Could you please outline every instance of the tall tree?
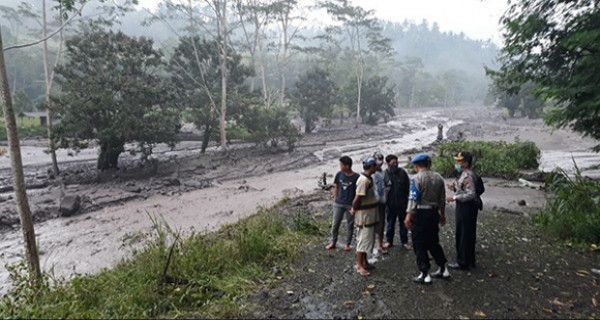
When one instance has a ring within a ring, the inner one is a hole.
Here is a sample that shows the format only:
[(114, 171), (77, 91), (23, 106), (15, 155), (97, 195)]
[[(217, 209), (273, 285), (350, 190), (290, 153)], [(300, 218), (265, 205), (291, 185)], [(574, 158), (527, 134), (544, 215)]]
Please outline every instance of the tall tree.
[[(218, 125), (218, 102), (221, 92), (221, 71), (219, 63), (219, 54), (218, 45), (213, 41), (202, 40), (198, 37), (182, 37), (170, 60), (168, 68), (172, 78), (173, 86), (177, 93), (177, 102), (191, 114), (192, 120), (197, 127), (204, 130), (202, 148), (202, 153), (205, 151)], [(229, 70), (228, 85), (231, 91), (230, 100), (235, 100), (239, 92), (247, 93), (243, 85), (247, 77), (251, 75), (251, 71), (241, 63), (241, 56), (232, 53), (229, 58), (227, 70)]]
[[(558, 127), (568, 127), (587, 136), (600, 140), (600, 0), (532, 0), (530, 1), (511, 1), (501, 21), (505, 29), (503, 36), (504, 42), (500, 57), (501, 65), (500, 70), (492, 73), (504, 82), (503, 87), (515, 89), (528, 82), (534, 83), (534, 92), (543, 99), (550, 100), (557, 105), (546, 117), (546, 123)], [(600, 143), (594, 149), (600, 152)]]
[[(361, 104), (365, 107), (361, 109), (361, 116), (364, 122), (370, 125), (376, 125), (381, 119), (386, 121), (396, 113), (394, 111), (396, 99), (395, 85), (389, 85), (389, 81), (388, 77), (374, 76), (365, 81), (361, 98)], [(348, 106), (352, 106), (358, 94), (355, 86), (352, 84), (346, 87), (346, 98)]]
[[(0, 25), (0, 103), (2, 106), (6, 124), (7, 136), (9, 141), (11, 164), (17, 209), (19, 213), (21, 226), (25, 244), (26, 259), (31, 278), (36, 282), (41, 278), (41, 270), (39, 262), (39, 257), (35, 235), (32, 216), (26, 191), (20, 146), (14, 110), (12, 104), (11, 92), (6, 74), (6, 66), (4, 58), (4, 52), (11, 49), (24, 48), (38, 44), (45, 41), (59, 32), (68, 24), (65, 22), (54, 31), (44, 38), (28, 43), (13, 46), (4, 48), (2, 40), (2, 30)], [(66, 13), (74, 9), (74, 0), (57, 0), (63, 7)]]
[(278, 0), (273, 5), (273, 9), (280, 28), (279, 51), (280, 83), (280, 105), (283, 106), (286, 98), (287, 82), (287, 74), (290, 55), (294, 41), (301, 37), (299, 33), (302, 27), (299, 21), (304, 21), (303, 17), (295, 14), (295, 11), (299, 8), (299, 4), (298, 0)]
[(315, 68), (302, 75), (296, 83), (291, 95), (294, 106), (299, 113), (305, 124), (305, 133), (311, 133), (314, 129), (314, 125), (319, 117), (329, 114), (336, 102), (338, 91), (336, 84), (330, 78), (330, 74), (324, 70), (319, 68)]
[[(275, 17), (274, 10), (274, 3), (278, 0), (235, 0), (235, 8), (242, 31), (243, 35), (243, 47), (249, 52), (250, 58), (250, 65), (252, 69), (259, 74), (261, 82), (261, 89), (264, 102), (268, 107), (271, 103), (271, 95), (268, 88), (265, 60), (265, 47), (266, 37), (265, 30)], [(250, 81), (250, 91), (254, 92), (256, 84), (255, 77), (252, 77)]]
[(352, 54), (355, 82), (357, 95), (356, 100), (356, 124), (362, 122), (361, 117), (361, 107), (363, 83), (365, 76), (365, 57), (370, 54), (381, 54), (385, 56), (389, 56), (393, 50), (390, 45), (389, 40), (382, 35), (382, 31), (378, 21), (374, 16), (374, 11), (370, 10), (366, 10), (359, 6), (354, 6), (347, 0), (328, 0), (321, 3), (321, 6), (330, 14), (337, 24), (327, 30), (333, 32), (344, 39), (341, 43), (345, 44), (347, 50)]
[(57, 134), (64, 146), (88, 139), (97, 140), (100, 147), (98, 159), (98, 168), (102, 170), (117, 168), (119, 155), (124, 151), (125, 143), (137, 142), (140, 149), (146, 157), (155, 143), (166, 143), (172, 145), (176, 142), (180, 126), (178, 110), (172, 106), (171, 91), (158, 74), (163, 66), (162, 54), (153, 48), (153, 41), (142, 37), (138, 39), (129, 37), (120, 32), (109, 32), (93, 29), (83, 31), (82, 35), (74, 37), (66, 42), (67, 64), (57, 66), (58, 83), (61, 87), (61, 93), (56, 98), (57, 105), (61, 106), (62, 121), (57, 128)]
[[(41, 10), (36, 10), (34, 5), (29, 2), (22, 2), (15, 13), (19, 17), (21, 21), (32, 20), (36, 22), (40, 29), (33, 29), (31, 33), (40, 33), (42, 48), (42, 61), (44, 77), (44, 107), (47, 114), (47, 130), (49, 149), (52, 165), (52, 169), (55, 176), (59, 175), (59, 169), (56, 154), (56, 147), (55, 142), (52, 138), (54, 125), (54, 109), (50, 97), (53, 89), (55, 70), (62, 57), (64, 42), (64, 32), (66, 28), (75, 23), (87, 20), (98, 20), (107, 25), (111, 25), (114, 18), (123, 13), (130, 10), (133, 5), (137, 3), (137, 0), (120, 0), (108, 5), (102, 4), (107, 0), (100, 0), (96, 9), (97, 13), (94, 18), (83, 16), (82, 13), (86, 6), (91, 1), (87, 0), (37, 0), (41, 2)], [(49, 58), (52, 50), (49, 49), (48, 41), (55, 35), (58, 35), (57, 47), (54, 53), (54, 61), (51, 63)], [(54, 33), (49, 34), (50, 27), (57, 29)], [(71, 10), (65, 10), (65, 5)]]
[[(219, 50), (219, 61), (221, 89), (219, 100), (219, 128), (220, 144), (223, 149), (227, 149), (227, 128), (228, 80), (229, 72), (227, 68), (231, 48), (230, 37), (232, 30), (229, 23), (229, 17), (233, 12), (230, 7), (234, 5), (234, 0), (192, 0), (182, 1), (175, 3), (170, 0), (164, 1), (166, 8), (172, 13), (169, 15), (157, 14), (153, 14), (154, 20), (159, 20), (165, 23), (169, 28), (173, 32), (180, 38), (185, 37), (192, 39), (195, 37), (208, 38), (213, 39)], [(183, 30), (178, 30), (169, 22), (175, 19), (183, 19), (186, 21)], [(202, 68), (202, 61), (196, 61), (197, 68)]]
[[(60, 34), (59, 47), (56, 54), (56, 59), (52, 67), (49, 64), (48, 33), (47, 0), (42, 0), (42, 36), (45, 40), (43, 42), (43, 59), (44, 73), (45, 95), (45, 105), (47, 116), (47, 130), (49, 142), (49, 149), (51, 157), (53, 172), (55, 176), (59, 176), (59, 169), (56, 154), (56, 149), (54, 139), (52, 139), (54, 114), (53, 109), (50, 103), (50, 97), (54, 76), (54, 72), (62, 54), (63, 40), (63, 34), (62, 30), (58, 33)], [(62, 7), (59, 2), (59, 10), (58, 15), (62, 25), (63, 16)]]
[(22, 232), (24, 237), (26, 258), (28, 267), (30, 274), (34, 280), (38, 280), (41, 276), (41, 271), (39, 262), (39, 258), (30, 206), (27, 198), (19, 140), (15, 115), (13, 108), (11, 94), (5, 67), (4, 54), (2, 39), (2, 31), (0, 26), (0, 104), (2, 105), (10, 149), (10, 155), (17, 210), (19, 214)]

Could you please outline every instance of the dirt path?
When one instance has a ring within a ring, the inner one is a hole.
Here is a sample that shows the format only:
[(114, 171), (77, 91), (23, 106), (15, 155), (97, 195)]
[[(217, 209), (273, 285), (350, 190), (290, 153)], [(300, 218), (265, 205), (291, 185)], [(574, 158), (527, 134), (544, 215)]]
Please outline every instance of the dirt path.
[[(252, 299), (256, 307), (250, 317), (267, 318), (487, 318), (597, 318), (600, 314), (600, 309), (593, 304), (592, 298), (600, 299), (600, 276), (591, 273), (590, 268), (600, 267), (600, 255), (596, 252), (579, 252), (540, 235), (527, 216), (502, 213), (487, 208), (479, 215), (477, 254), (478, 268), (471, 272), (453, 271), (451, 281), (438, 280), (429, 286), (417, 285), (411, 282), (417, 271), (414, 252), (396, 247), (374, 263), (375, 269), (369, 278), (361, 277), (353, 270), (354, 252), (347, 253), (340, 250), (329, 252), (323, 249), (328, 237), (323, 234), (321, 242), (310, 244), (305, 250), (305, 256), (292, 266), (291, 275), (284, 276), (270, 288), (265, 288)], [(450, 207), (448, 225), (441, 230), (441, 242), (449, 259), (455, 258), (454, 241), (454, 209)], [(317, 219), (327, 222), (331, 217), (329, 205), (324, 194), (323, 201), (310, 204)], [(503, 188), (496, 187), (485, 194), (493, 196)], [(531, 195), (536, 191), (521, 189)]]

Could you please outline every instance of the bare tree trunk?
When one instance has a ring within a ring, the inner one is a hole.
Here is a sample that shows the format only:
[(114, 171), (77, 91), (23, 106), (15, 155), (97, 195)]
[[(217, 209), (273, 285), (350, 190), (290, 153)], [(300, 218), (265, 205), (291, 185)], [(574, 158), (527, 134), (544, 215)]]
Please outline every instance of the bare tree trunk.
[(283, 106), (285, 101), (286, 89), (287, 81), (286, 77), (287, 65), (287, 60), (289, 41), (288, 29), (289, 27), (289, 12), (284, 12), (280, 18), (282, 31), (282, 37), (281, 41), (282, 47), (282, 52), (280, 68), (280, 78), (281, 82), (280, 87), (280, 105)]
[(282, 19), (283, 43), (282, 63), (281, 66), (281, 86), (280, 105), (283, 106), (285, 101), (286, 84), (287, 58), (289, 41), (288, 38), (288, 25), (287, 16)]
[(228, 78), (227, 70), (228, 48), (227, 11), (227, 0), (222, 0), (219, 4), (221, 7), (220, 17), (218, 17), (220, 21), (219, 25), (220, 41), (222, 41), (221, 46), (221, 59), (220, 63), (221, 75), (221, 101), (220, 124), (220, 140), (222, 149), (227, 147), (226, 128), (227, 97), (227, 76)]
[(362, 85), (364, 74), (364, 70), (362, 65), (359, 61), (359, 66), (357, 66), (358, 70), (357, 71), (357, 99), (356, 124), (356, 128), (361, 122), (361, 109), (362, 89)]
[[(59, 175), (59, 171), (56, 154), (56, 148), (55, 143), (52, 137), (53, 127), (53, 112), (50, 103), (51, 78), (50, 74), (48, 58), (48, 47), (47, 40), (44, 40), (43, 43), (43, 60), (45, 87), (45, 96), (47, 120), (47, 133), (49, 141), (49, 149), (51, 157), (53, 174), (57, 177)], [(44, 39), (47, 37), (47, 23), (46, 0), (42, 0), (43, 34)]]
[(267, 84), (266, 75), (266, 71), (264, 66), (265, 65), (261, 63), (260, 69), (261, 73), (262, 89), (263, 97), (265, 102), (265, 106), (270, 107), (270, 99)]
[(260, 53), (260, 59), (258, 60), (260, 67), (259, 65), (261, 79), (262, 91), (264, 101), (266, 106), (270, 108), (270, 100), (267, 82), (266, 75), (265, 65), (264, 60), (264, 51), (263, 44), (261, 39), (258, 39), (258, 46)]
[(414, 82), (411, 88), (411, 91), (409, 95), (409, 109), (412, 109), (414, 106), (414, 99), (416, 86), (416, 82), (415, 84)]
[(7, 133), (10, 149), (11, 164), (13, 175), (13, 180), (17, 209), (19, 213), (22, 232), (24, 237), (26, 258), (30, 274), (34, 281), (41, 279), (41, 272), (32, 216), (26, 192), (21, 154), (16, 121), (6, 72), (1, 31), (0, 29), (0, 103), (3, 107)]

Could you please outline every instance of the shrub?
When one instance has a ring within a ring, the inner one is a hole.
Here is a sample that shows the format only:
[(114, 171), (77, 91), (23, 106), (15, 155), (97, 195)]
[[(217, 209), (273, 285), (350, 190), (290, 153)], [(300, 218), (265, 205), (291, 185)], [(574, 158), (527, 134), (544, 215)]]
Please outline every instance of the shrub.
[(244, 114), (240, 116), (240, 124), (247, 133), (251, 141), (266, 147), (278, 148), (281, 143), (285, 143), (290, 151), (294, 148), (295, 144), (300, 136), (299, 131), (291, 122), (286, 111), (279, 107), (271, 107), (255, 106), (245, 110)]
[(463, 142), (453, 142), (442, 144), (437, 147), (438, 156), (433, 158), (433, 168), (444, 176), (449, 177), (455, 173), (453, 156), (457, 153), (463, 151), (467, 151), (472, 153), (474, 157), (474, 170), (482, 176), (495, 177), (510, 179), (518, 177), (520, 170), (537, 169), (539, 165), (540, 151), (533, 142), (518, 142), (513, 143), (499, 142), (469, 141)]
[(262, 208), (257, 215), (234, 224), (223, 227), (219, 232), (203, 235), (195, 235), (183, 241), (167, 241), (178, 237), (164, 225), (156, 223), (156, 236), (149, 240), (145, 248), (129, 259), (112, 268), (93, 275), (78, 275), (68, 281), (52, 279), (45, 275), (42, 285), (32, 286), (25, 275), (24, 265), (12, 268), (12, 279), (15, 286), (10, 293), (0, 298), (0, 318), (153, 318), (161, 316), (174, 317), (240, 317), (247, 306), (239, 300), (255, 291), (257, 283), (270, 279), (274, 276), (271, 271), (274, 266), (281, 268), (294, 259), (308, 239), (306, 233), (297, 230), (297, 225), (288, 223), (276, 210)]
[(576, 174), (572, 178), (562, 170), (549, 175), (546, 182), (547, 196), (546, 206), (542, 212), (533, 219), (542, 230), (561, 239), (577, 242), (586, 243), (592, 243), (596, 244), (600, 242), (600, 182), (583, 177), (576, 165)]

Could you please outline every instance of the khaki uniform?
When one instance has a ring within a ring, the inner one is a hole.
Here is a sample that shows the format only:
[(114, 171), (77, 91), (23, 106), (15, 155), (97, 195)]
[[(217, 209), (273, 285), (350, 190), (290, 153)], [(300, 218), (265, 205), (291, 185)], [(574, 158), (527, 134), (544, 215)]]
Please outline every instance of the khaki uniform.
[(359, 208), (355, 214), (355, 224), (358, 230), (357, 235), (357, 252), (371, 253), (373, 250), (375, 242), (375, 227), (379, 221), (378, 212), (379, 201), (376, 196), (374, 183), (372, 179), (362, 174), (357, 181), (356, 195), (363, 197)]
[(439, 242), (439, 228), (440, 212), (445, 209), (446, 196), (444, 179), (436, 172), (429, 170), (421, 170), (413, 179), (407, 212), (413, 214), (412, 242), (419, 270), (425, 274), (429, 273), (430, 265), (428, 252), (429, 252), (439, 267), (444, 266), (447, 261), (443, 250)]

